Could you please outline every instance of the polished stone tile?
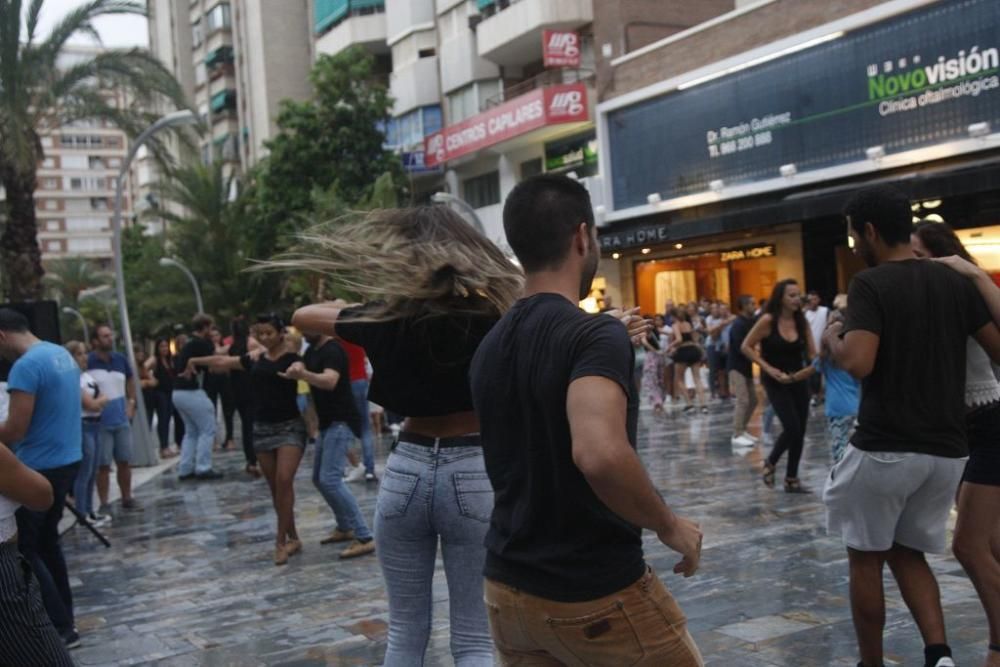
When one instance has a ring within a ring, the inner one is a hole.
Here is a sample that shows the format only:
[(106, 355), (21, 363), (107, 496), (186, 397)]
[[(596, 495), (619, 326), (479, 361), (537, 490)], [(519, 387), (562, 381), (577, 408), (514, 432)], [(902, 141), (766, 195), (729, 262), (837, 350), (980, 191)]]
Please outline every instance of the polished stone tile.
[[(265, 482), (246, 479), (238, 453), (217, 454), (217, 467), (228, 474), (220, 483), (179, 483), (171, 470), (141, 487), (137, 495), (147, 509), (135, 514), (118, 513), (106, 531), (113, 548), (105, 549), (78, 527), (66, 534), (65, 543), (84, 647), (73, 653), (79, 665), (159, 665), (164, 667), (378, 665), (384, 655), (388, 616), (383, 584), (374, 558), (339, 562), (336, 547), (317, 544), (333, 527), (332, 515), (310, 483), (311, 450), (297, 478), (297, 518), (306, 549), (282, 569), (271, 565), (274, 520)], [(701, 523), (706, 537), (700, 574), (687, 580), (669, 573), (677, 558), (648, 533), (644, 537), (648, 559), (681, 604), (708, 664), (729, 667), (824, 666), (857, 664), (849, 607), (846, 553), (838, 540), (825, 534), (825, 514), (818, 495), (830, 467), (821, 414), (813, 412), (801, 477), (816, 493), (799, 497), (762, 486), (759, 474), (765, 448), (734, 451), (729, 442), (730, 406), (716, 402), (707, 416), (641, 413), (639, 450), (653, 480), (676, 511)], [(951, 639), (960, 664), (978, 664), (987, 638), (984, 617), (972, 587), (954, 558), (943, 556), (930, 559), (940, 579)], [(923, 645), (894, 584), (887, 578), (886, 664), (920, 664)], [(439, 560), (434, 589), (434, 618), (427, 665), (450, 665), (447, 590)], [(377, 486), (352, 484), (365, 515), (371, 520)]]

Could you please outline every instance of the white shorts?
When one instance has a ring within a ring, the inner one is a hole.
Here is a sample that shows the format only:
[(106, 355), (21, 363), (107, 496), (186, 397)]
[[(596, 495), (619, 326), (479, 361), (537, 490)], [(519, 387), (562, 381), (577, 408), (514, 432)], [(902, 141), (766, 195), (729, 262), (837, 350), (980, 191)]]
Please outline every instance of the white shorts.
[(827, 508), (827, 529), (830, 534), (840, 534), (846, 546), (857, 551), (878, 552), (890, 550), (894, 543), (925, 553), (945, 553), (947, 549), (947, 522), (967, 460), (912, 453), (866, 452), (849, 445), (842, 460), (831, 469), (823, 495)]

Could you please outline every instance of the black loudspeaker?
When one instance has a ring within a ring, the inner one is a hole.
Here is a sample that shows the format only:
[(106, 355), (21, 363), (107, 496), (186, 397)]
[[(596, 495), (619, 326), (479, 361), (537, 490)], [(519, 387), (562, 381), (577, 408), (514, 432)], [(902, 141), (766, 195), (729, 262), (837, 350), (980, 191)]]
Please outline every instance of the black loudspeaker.
[[(44, 301), (0, 304), (0, 308), (10, 308), (23, 314), (28, 320), (30, 329), (34, 335), (43, 340), (58, 344), (62, 344), (58, 304), (54, 301), (48, 300)], [(5, 360), (0, 359), (0, 381), (6, 381), (8, 376), (11, 364)]]

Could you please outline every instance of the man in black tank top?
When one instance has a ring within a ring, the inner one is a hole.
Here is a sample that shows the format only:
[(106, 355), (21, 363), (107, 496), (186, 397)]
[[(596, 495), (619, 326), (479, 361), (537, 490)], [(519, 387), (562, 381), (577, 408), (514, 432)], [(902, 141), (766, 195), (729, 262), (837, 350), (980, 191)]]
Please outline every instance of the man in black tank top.
[(525, 294), (487, 334), (472, 361), (471, 388), (481, 427), (486, 467), (496, 498), (486, 545), (486, 596), (492, 632), (502, 664), (516, 664), (524, 654), (561, 664), (608, 664), (691, 667), (703, 664), (679, 607), (643, 559), (641, 528), (653, 529), (663, 543), (683, 556), (673, 571), (690, 577), (700, 560), (701, 533), (697, 525), (672, 513), (655, 489), (635, 452), (637, 409), (632, 348), (626, 328), (612, 316), (585, 314), (576, 303), (588, 293), (600, 256), (589, 195), (579, 183), (565, 177), (543, 176), (525, 180), (514, 189), (504, 207), (506, 236), (527, 274)]
[(912, 230), (910, 201), (895, 189), (882, 187), (856, 193), (844, 210), (857, 252), (871, 268), (856, 275), (849, 289), (847, 323), (831, 323), (823, 337), (835, 362), (863, 383), (858, 427), (841, 461), (833, 468), (824, 493), (830, 532), (841, 534), (849, 554), (852, 609), (863, 666), (882, 665), (885, 604), (882, 585), (883, 566), (888, 562), (925, 641), (925, 666), (952, 667), (937, 582), (923, 554), (946, 552), (947, 521), (968, 454), (964, 422), (966, 340), (973, 335), (996, 363), (1000, 361), (1000, 335), (978, 291), (970, 281), (940, 264), (914, 258), (909, 241)]

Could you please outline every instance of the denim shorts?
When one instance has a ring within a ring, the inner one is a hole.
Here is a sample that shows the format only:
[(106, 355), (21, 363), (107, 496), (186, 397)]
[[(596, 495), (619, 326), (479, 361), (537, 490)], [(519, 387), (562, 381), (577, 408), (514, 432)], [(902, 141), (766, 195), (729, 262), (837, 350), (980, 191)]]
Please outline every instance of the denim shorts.
[(109, 427), (101, 425), (99, 433), (99, 448), (98, 465), (104, 467), (110, 466), (112, 462), (130, 464), (133, 459), (132, 431), (129, 423)]

